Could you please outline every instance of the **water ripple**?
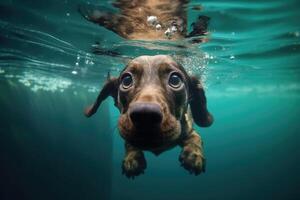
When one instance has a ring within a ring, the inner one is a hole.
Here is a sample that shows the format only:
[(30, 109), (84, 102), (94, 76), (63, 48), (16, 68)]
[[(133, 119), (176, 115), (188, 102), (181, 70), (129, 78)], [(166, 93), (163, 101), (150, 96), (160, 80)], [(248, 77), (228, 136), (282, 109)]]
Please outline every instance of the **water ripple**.
[[(220, 85), (224, 86), (226, 93), (236, 94), (241, 93), (272, 93), (277, 89), (282, 92), (287, 91), (300, 92), (297, 85), (300, 79), (299, 67), (300, 47), (300, 29), (298, 21), (300, 15), (298, 11), (299, 3), (293, 0), (286, 2), (275, 0), (265, 2), (257, 1), (200, 1), (191, 1), (188, 8), (189, 18), (189, 25), (200, 14), (206, 15), (211, 18), (209, 41), (199, 45), (191, 45), (189, 41), (171, 42), (160, 42), (128, 41), (105, 29), (84, 20), (77, 12), (78, 1), (60, 2), (59, 6), (49, 5), (48, 9), (40, 3), (34, 5), (23, 1), (16, 7), (8, 2), (0, 3), (0, 77), (10, 79), (15, 78), (25, 85), (29, 82), (32, 87), (36, 81), (35, 88), (43, 88), (34, 76), (44, 77), (43, 81), (54, 82), (64, 85), (60, 80), (69, 80), (71, 84), (65, 84), (66, 88), (54, 88), (59, 91), (79, 85), (84, 82), (88, 85), (99, 84), (105, 77), (109, 70), (116, 77), (127, 61), (139, 55), (169, 54), (184, 65), (188, 72), (202, 77), (203, 81), (208, 89), (216, 88)], [(110, 8), (110, 2), (102, 2), (98, 4), (104, 9)], [(269, 89), (260, 89), (263, 84), (269, 84)], [(279, 82), (283, 86), (278, 86)]]

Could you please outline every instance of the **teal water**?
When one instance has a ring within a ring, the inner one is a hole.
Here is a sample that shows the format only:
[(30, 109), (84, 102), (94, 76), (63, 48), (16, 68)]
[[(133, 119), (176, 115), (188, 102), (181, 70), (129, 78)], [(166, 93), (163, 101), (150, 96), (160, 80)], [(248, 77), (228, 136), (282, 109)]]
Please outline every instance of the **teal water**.
[[(232, 1), (191, 1), (188, 8), (189, 25), (201, 14), (211, 17), (209, 41), (187, 49), (179, 49), (172, 43), (153, 43), (142, 41), (128, 41), (105, 29), (83, 19), (77, 11), (77, 6), (85, 1), (67, 1), (50, 0), (46, 2), (30, 0), (8, 0), (0, 2), (0, 130), (0, 200), (25, 199), (123, 199), (128, 200), (149, 199), (182, 199), (187, 200), (212, 199), (300, 199), (299, 189), (300, 181), (299, 169), (300, 163), (299, 137), (300, 93), (300, 2), (296, 0), (281, 1), (277, 0), (259, 1), (240, 0)], [(124, 145), (116, 126), (118, 112), (110, 98), (93, 118), (87, 119), (82, 114), (83, 108), (95, 99), (108, 71), (113, 75), (117, 75), (129, 59), (144, 54), (150, 55), (161, 54), (169, 54), (180, 59), (187, 71), (200, 76), (205, 84), (209, 107), (215, 118), (215, 123), (209, 128), (197, 128), (202, 135), (207, 161), (206, 173), (196, 176), (188, 174), (178, 163), (180, 148), (175, 148), (157, 157), (146, 152), (147, 166), (145, 174), (131, 181), (121, 174), (121, 164), (124, 153)], [(91, 4), (96, 4), (108, 9), (113, 8), (108, 1), (91, 0)], [(97, 55), (92, 52), (96, 41), (101, 48), (104, 55)], [(196, 5), (201, 5), (203, 10), (199, 11), (192, 9)]]

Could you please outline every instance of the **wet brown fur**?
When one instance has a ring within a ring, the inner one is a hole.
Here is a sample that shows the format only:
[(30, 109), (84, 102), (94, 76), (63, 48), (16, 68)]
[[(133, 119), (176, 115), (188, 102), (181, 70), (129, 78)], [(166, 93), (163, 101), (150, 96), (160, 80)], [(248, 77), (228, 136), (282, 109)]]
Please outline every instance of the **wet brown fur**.
[[(85, 113), (88, 117), (94, 114), (101, 103), (106, 97), (111, 96), (115, 99), (115, 104), (120, 111), (119, 126), (120, 133), (126, 142), (125, 146), (126, 152), (122, 167), (126, 176), (133, 177), (142, 173), (146, 167), (146, 161), (144, 157), (143, 150), (147, 150), (152, 152), (157, 155), (177, 145), (181, 145), (182, 149), (179, 159), (183, 167), (192, 173), (198, 174), (204, 171), (205, 167), (205, 162), (201, 138), (192, 127), (193, 121), (200, 126), (210, 126), (213, 121), (212, 115), (207, 111), (206, 104), (206, 100), (203, 88), (199, 80), (195, 77), (190, 76), (185, 72), (183, 67), (177, 63), (169, 56), (157, 55), (159, 56), (141, 56), (131, 61), (120, 74), (119, 78), (109, 78), (99, 95), (95, 103), (87, 109)], [(147, 103), (153, 103), (159, 106), (162, 112), (163, 117), (160, 126), (148, 135), (145, 134), (145, 128), (138, 128), (134, 126), (129, 116), (129, 111), (131, 106), (138, 102)], [(168, 84), (168, 78), (170, 74), (176, 72), (182, 76), (184, 87), (175, 91)], [(124, 90), (121, 86), (122, 76), (127, 73), (132, 74), (134, 82), (132, 88)]]
[[(136, 40), (177, 40), (182, 39), (188, 36), (187, 31), (187, 14), (186, 7), (189, 1), (187, 0), (118, 0), (113, 3), (113, 6), (119, 9), (119, 13), (106, 12), (95, 9), (90, 10), (84, 7), (80, 7), (79, 10), (85, 18), (110, 30), (127, 39)], [(169, 39), (164, 33), (171, 24), (174, 21), (178, 26), (180, 23), (181, 30), (179, 30)], [(155, 27), (151, 26), (147, 23), (147, 16), (156, 16), (162, 26), (162, 30), (156, 30)], [(201, 26), (197, 26), (197, 34), (192, 35), (203, 35), (207, 28), (205, 24), (202, 28), (202, 22)]]

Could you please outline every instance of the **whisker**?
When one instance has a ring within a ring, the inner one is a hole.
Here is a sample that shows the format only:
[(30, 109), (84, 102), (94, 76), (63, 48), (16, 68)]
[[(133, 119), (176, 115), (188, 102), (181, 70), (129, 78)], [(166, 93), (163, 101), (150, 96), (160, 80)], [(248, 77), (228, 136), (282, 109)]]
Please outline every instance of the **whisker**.
[(192, 101), (193, 97), (193, 95), (190, 95), (187, 100), (188, 104), (189, 103)]

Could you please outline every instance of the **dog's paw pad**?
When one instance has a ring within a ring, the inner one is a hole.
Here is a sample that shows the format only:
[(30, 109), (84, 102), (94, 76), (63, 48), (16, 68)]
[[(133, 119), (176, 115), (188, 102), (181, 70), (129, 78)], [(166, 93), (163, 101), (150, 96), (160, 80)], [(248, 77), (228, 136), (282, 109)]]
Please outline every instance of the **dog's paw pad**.
[(134, 178), (134, 177), (144, 173), (144, 171), (146, 168), (146, 161), (143, 155), (142, 156), (134, 157), (127, 157), (123, 160), (122, 169), (123, 174), (124, 174), (129, 178)]
[(205, 161), (204, 157), (199, 148), (184, 148), (179, 158), (179, 162), (180, 161), (182, 166), (191, 173), (197, 175), (205, 171)]

